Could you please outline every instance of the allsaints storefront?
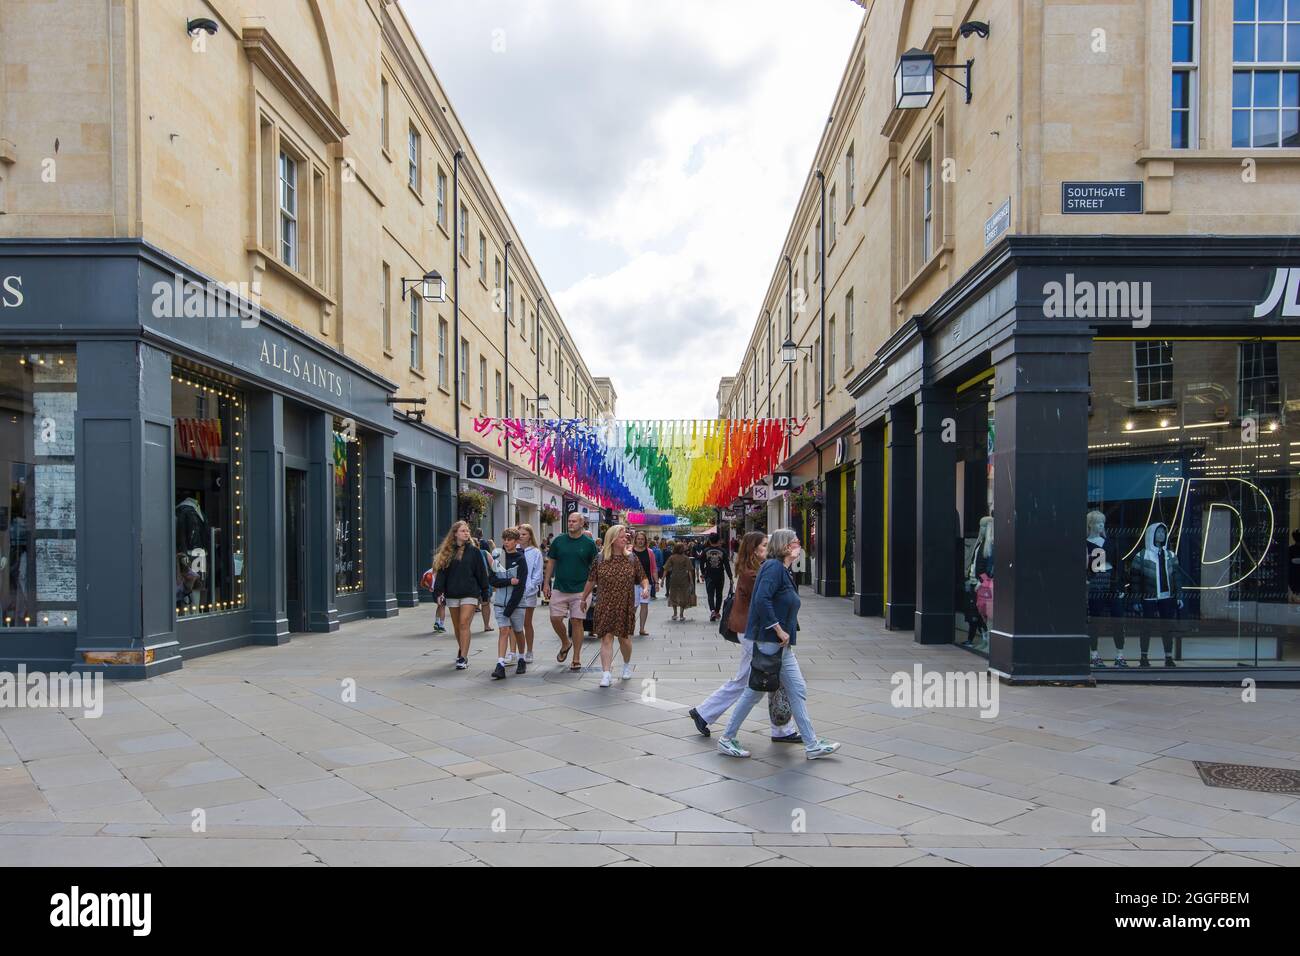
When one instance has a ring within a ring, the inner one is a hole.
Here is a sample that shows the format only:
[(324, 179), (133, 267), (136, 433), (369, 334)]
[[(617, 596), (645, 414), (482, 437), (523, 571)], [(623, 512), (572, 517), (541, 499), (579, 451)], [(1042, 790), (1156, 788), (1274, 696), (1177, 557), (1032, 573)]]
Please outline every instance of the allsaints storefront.
[(391, 411), (393, 385), (144, 242), (110, 241), (0, 243), (0, 271), (21, 294), (5, 296), (0, 347), (0, 390), (7, 412), (0, 424), (1, 465), (9, 482), (8, 506), (0, 509), (0, 590), (5, 628), (0, 629), (0, 667), (102, 669), (116, 677), (143, 677), (181, 667), (183, 659), (250, 643), (282, 644), (295, 632), (328, 631), (360, 618), (389, 616), (418, 600), (417, 581), (441, 518), (448, 524), (454, 501), (456, 446), (432, 430)]
[(857, 476), (857, 613), (884, 615), (890, 627), (913, 628), (918, 643), (956, 643), (987, 659), (991, 669), (1012, 679), (1185, 680), (1295, 679), (1300, 673), (1300, 248), (1287, 238), (1011, 238), (998, 245), (928, 312), (899, 329), (854, 384), (862, 449)]

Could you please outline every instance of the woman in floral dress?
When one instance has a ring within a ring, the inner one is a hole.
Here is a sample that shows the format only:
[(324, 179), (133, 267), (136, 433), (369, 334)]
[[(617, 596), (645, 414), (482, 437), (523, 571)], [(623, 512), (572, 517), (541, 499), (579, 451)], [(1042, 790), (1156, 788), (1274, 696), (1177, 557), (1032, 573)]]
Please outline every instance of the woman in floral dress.
[(695, 570), (684, 543), (678, 540), (673, 546), (673, 555), (665, 560), (664, 571), (667, 582), (668, 602), (673, 611), (673, 621), (685, 621), (685, 609), (696, 606), (695, 577)]
[(617, 636), (624, 663), (622, 679), (627, 681), (632, 675), (631, 657), (632, 651), (631, 636), (635, 627), (636, 617), (635, 588), (641, 587), (643, 598), (648, 598), (649, 583), (642, 564), (630, 551), (630, 536), (623, 525), (615, 525), (606, 532), (601, 556), (593, 562), (584, 592), (582, 605), (585, 610), (594, 587), (598, 592), (593, 615), (594, 631), (601, 639), (600, 655), (603, 674), (600, 687), (608, 687), (612, 684), (613, 640)]

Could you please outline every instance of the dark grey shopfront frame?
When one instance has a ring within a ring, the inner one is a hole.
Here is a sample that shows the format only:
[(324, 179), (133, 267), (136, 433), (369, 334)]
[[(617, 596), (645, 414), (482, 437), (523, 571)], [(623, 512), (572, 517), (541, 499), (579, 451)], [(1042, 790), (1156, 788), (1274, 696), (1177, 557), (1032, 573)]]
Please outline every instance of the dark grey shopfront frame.
[[(266, 312), (242, 324), (239, 315), (217, 318), (155, 316), (155, 283), (209, 283), (209, 279), (150, 244), (136, 240), (1, 240), (0, 275), (22, 276), (23, 304), (1, 315), (0, 344), (77, 347), (76, 488), (78, 624), (77, 629), (0, 629), (0, 667), (99, 670), (114, 678), (141, 678), (178, 669), (185, 658), (250, 643), (277, 644), (289, 640), (284, 569), (284, 468), (298, 467), (308, 473), (308, 630), (333, 631), (345, 620), (396, 615), (394, 447), (397, 441), (423, 465), (447, 469), (441, 480), (454, 484), (455, 445), (437, 432), (396, 420), (387, 399), (396, 386)], [(244, 504), (246, 510), (245, 609), (178, 620), (175, 615), (171, 382), (174, 357), (228, 381), (247, 395)], [(334, 417), (352, 418), (364, 440), (364, 590), (334, 597), (332, 437)], [(151, 663), (83, 664), (86, 652), (153, 652)]]
[[(862, 453), (858, 463), (855, 613), (884, 616), (889, 627), (913, 629), (917, 643), (951, 643), (955, 609), (953, 568), (931, 556), (949, 553), (957, 539), (955, 446), (942, 440), (943, 422), (951, 415), (958, 383), (993, 366), (995, 411), (994, 528), (997, 590), (990, 630), (989, 669), (1013, 681), (1090, 681), (1084, 576), (1075, 549), (1060, 546), (1063, 527), (1073, 536), (1087, 499), (1089, 360), (1096, 334), (1260, 336), (1297, 333), (1300, 318), (1253, 314), (1273, 288), (1276, 270), (1300, 267), (1300, 242), (1290, 237), (1005, 237), (926, 312), (901, 326), (853, 383)], [(1048, 282), (1063, 283), (1069, 273), (1075, 282), (1151, 282), (1150, 325), (1134, 330), (1133, 317), (1045, 317)], [(1179, 671), (1178, 679), (1241, 679), (1237, 672)], [(1273, 668), (1257, 672), (1262, 679), (1289, 679)], [(889, 519), (882, 514), (881, 497), (888, 491)], [(888, 455), (883, 441), (889, 423)]]

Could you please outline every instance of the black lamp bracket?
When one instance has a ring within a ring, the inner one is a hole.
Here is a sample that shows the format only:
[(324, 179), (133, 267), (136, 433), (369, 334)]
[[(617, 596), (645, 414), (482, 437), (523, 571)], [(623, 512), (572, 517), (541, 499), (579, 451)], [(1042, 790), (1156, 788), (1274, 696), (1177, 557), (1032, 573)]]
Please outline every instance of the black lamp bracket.
[[(974, 59), (967, 59), (966, 64), (935, 64), (934, 70), (963, 88), (965, 92), (965, 101), (968, 105), (972, 100), (972, 79)], [(964, 83), (943, 71), (947, 69), (962, 69), (966, 71), (966, 82)]]

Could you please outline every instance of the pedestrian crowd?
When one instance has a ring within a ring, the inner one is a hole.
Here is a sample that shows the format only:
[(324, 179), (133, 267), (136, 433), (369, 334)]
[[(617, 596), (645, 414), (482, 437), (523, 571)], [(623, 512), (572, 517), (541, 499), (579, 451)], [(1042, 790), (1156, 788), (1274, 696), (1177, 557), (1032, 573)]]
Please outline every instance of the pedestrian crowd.
[(618, 524), (605, 529), (598, 542), (587, 529), (584, 515), (570, 512), (564, 534), (547, 538), (540, 548), (536, 531), (526, 523), (502, 530), (500, 545), (463, 521), (453, 523), (421, 581), (436, 602), (435, 633), (445, 633), (448, 613), (456, 642), (455, 669), (467, 670), (472, 624), (481, 611), (485, 630), (498, 629), (497, 656), (492, 679), (506, 679), (508, 666), (521, 676), (534, 661), (534, 612), (543, 602), (561, 646), (555, 660), (580, 673), (584, 638), (588, 630), (599, 640), (600, 687), (613, 685), (615, 641), (622, 661), (621, 681), (633, 677), (633, 636), (646, 637), (650, 601), (665, 593), (673, 622), (687, 621), (686, 611), (696, 605), (696, 583), (704, 582), (710, 616), (723, 638), (739, 646), (736, 673), (689, 713), (699, 735), (711, 737), (710, 725), (732, 710), (717, 746), (721, 754), (741, 758), (751, 756), (739, 743), (740, 726), (766, 693), (772, 742), (802, 744), (809, 760), (832, 755), (841, 745), (817, 736), (807, 707), (807, 686), (795, 654), (801, 603), (793, 568), (802, 545), (795, 531), (749, 532), (737, 543), (714, 533), (696, 542), (655, 538)]

